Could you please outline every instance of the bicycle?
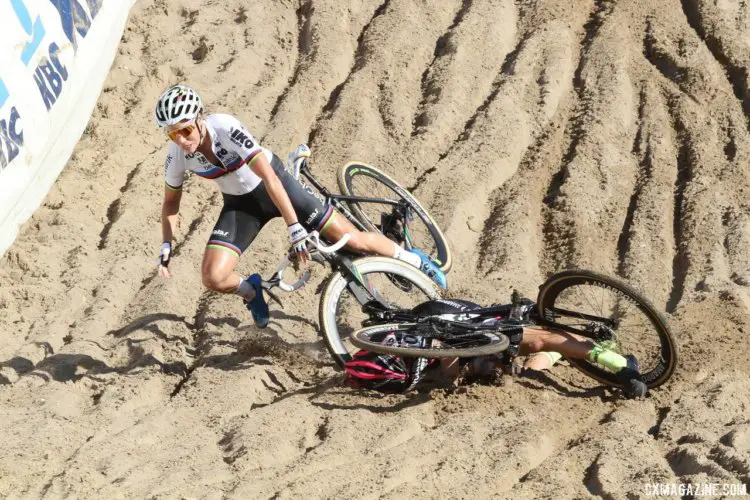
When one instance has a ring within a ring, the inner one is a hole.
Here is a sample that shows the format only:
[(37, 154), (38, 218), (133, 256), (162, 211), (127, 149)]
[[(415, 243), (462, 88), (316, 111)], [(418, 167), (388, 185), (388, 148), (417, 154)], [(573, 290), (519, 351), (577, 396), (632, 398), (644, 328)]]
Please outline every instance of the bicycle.
[[(337, 364), (342, 367), (351, 357), (353, 349), (348, 343), (348, 334), (356, 329), (351, 324), (361, 326), (362, 320), (355, 320), (351, 323), (345, 323), (360, 311), (366, 315), (376, 314), (385, 321), (399, 321), (403, 312), (425, 301), (441, 298), (441, 291), (433, 281), (416, 268), (396, 259), (385, 257), (363, 257), (346, 251), (345, 247), (349, 234), (331, 245), (321, 242), (318, 231), (312, 231), (306, 239), (312, 261), (330, 265), (333, 272), (324, 285), (325, 289), (319, 304), (319, 317), (322, 335), (328, 350)], [(264, 279), (261, 284), (269, 298), (282, 305), (281, 300), (272, 292), (276, 287), (287, 292), (296, 291), (307, 283), (310, 277), (309, 270), (292, 282), (286, 282), (283, 277), (287, 269), (295, 264), (296, 256), (291, 250), (285, 257), (269, 279)], [(350, 304), (343, 301), (348, 297), (352, 299)], [(410, 286), (404, 287), (404, 282)]]
[[(316, 261), (329, 264), (333, 272), (324, 285), (319, 308), (319, 324), (326, 346), (336, 363), (342, 367), (351, 357), (352, 348), (348, 342), (348, 335), (361, 325), (363, 319), (358, 319), (365, 305), (383, 312), (406, 309), (423, 301), (441, 297), (440, 291), (430, 279), (417, 269), (403, 262), (385, 257), (365, 257), (336, 244), (334, 249), (320, 242), (319, 233), (308, 238), (318, 250)], [(344, 195), (330, 192), (313, 174), (308, 164), (309, 148), (303, 144), (290, 154), (287, 167), (309, 192), (330, 204), (360, 231), (378, 231), (408, 250), (418, 248), (431, 258), (444, 272), (448, 272), (452, 264), (451, 254), (445, 236), (432, 217), (413, 196), (388, 175), (374, 167), (360, 162), (349, 162), (340, 168), (337, 175), (338, 184)], [(288, 255), (272, 278), (265, 281), (265, 289), (269, 291), (276, 286), (292, 291), (297, 288), (283, 282), (280, 277), (284, 270), (291, 262)], [(318, 192), (302, 181), (303, 176)], [(277, 297), (271, 295), (273, 300), (281, 304)], [(298, 280), (297, 287), (305, 283)], [(357, 193), (372, 195), (363, 197)]]
[[(523, 328), (545, 327), (576, 334), (615, 349), (623, 355), (634, 354), (640, 362), (643, 382), (651, 389), (660, 386), (672, 376), (678, 361), (677, 347), (667, 321), (639, 291), (619, 279), (587, 270), (568, 270), (550, 276), (539, 288), (536, 303), (514, 292), (510, 304), (475, 309), (459, 314), (422, 314), (412, 311), (390, 312), (389, 316), (398, 318), (395, 322), (374, 313), (364, 327), (353, 333), (350, 339), (355, 346), (369, 351), (411, 357), (442, 358), (471, 357), (501, 353), (507, 367), (517, 354)], [(567, 359), (570, 363), (585, 374), (606, 385), (624, 388), (614, 373), (582, 359)], [(395, 345), (380, 343), (390, 333), (400, 334), (402, 341)]]

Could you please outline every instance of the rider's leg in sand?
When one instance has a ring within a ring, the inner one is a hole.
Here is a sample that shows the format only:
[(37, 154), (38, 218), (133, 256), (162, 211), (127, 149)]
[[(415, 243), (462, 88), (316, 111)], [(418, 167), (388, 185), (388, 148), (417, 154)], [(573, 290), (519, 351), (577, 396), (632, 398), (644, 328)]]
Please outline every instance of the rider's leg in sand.
[(582, 359), (598, 365), (618, 375), (621, 381), (625, 386), (625, 392), (628, 397), (644, 396), (647, 388), (640, 379), (638, 360), (632, 355), (623, 356), (615, 351), (584, 337), (570, 333), (557, 330), (549, 330), (538, 328), (524, 328), (523, 339), (520, 345), (519, 354), (524, 355), (541, 352), (558, 353), (563, 356), (572, 359)]
[(547, 351), (542, 351), (529, 355), (523, 365), (523, 369), (526, 369), (536, 371), (541, 371), (548, 370), (562, 358), (561, 354), (557, 352)]
[[(539, 370), (549, 368), (562, 356), (572, 359), (583, 359), (607, 369), (617, 375), (623, 385), (625, 394), (629, 398), (645, 396), (647, 388), (641, 379), (636, 358), (631, 355), (625, 356), (594, 342), (590, 339), (566, 332), (536, 328), (524, 328), (522, 341), (520, 345), (519, 354), (526, 356), (537, 354), (529, 358), (523, 369)], [(488, 375), (498, 368), (501, 361), (499, 357), (493, 356), (482, 356), (473, 359), (469, 367), (469, 374), (481, 376)], [(450, 364), (450, 360), (444, 360), (443, 371), (457, 375), (457, 369)]]
[(584, 337), (565, 332), (535, 328), (524, 328), (523, 337), (520, 346), (519, 354), (526, 355), (544, 351), (554, 351), (566, 357), (577, 359), (586, 359), (587, 356), (595, 346), (594, 342)]
[(336, 212), (326, 225), (322, 228), (321, 233), (328, 241), (337, 241), (347, 233), (351, 236), (347, 246), (353, 250), (365, 253), (391, 257), (404, 261), (421, 270), (443, 288), (448, 287), (445, 275), (429, 258), (420, 251), (416, 250), (411, 252), (404, 249), (380, 233), (372, 232), (364, 232), (357, 230), (351, 222)]

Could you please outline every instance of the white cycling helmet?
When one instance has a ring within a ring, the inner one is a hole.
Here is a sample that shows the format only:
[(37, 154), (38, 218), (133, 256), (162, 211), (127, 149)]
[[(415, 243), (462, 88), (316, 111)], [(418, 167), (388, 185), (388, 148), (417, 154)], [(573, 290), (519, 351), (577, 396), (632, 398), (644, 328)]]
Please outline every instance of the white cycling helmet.
[(196, 118), (203, 109), (202, 101), (196, 91), (189, 87), (184, 85), (176, 85), (170, 88), (159, 97), (155, 110), (155, 118), (158, 126), (162, 127), (176, 124), (184, 120), (191, 120)]

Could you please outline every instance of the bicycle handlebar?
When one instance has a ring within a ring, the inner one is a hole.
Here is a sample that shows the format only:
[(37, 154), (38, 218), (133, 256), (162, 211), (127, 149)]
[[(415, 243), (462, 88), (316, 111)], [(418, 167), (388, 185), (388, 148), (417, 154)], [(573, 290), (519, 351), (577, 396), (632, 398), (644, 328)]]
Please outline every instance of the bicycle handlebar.
[[(296, 282), (290, 284), (283, 280), (283, 274), (286, 269), (292, 262), (288, 253), (269, 280), (262, 280), (262, 287), (267, 291), (277, 286), (287, 292), (292, 292), (297, 290), (306, 284), (310, 277), (310, 272), (306, 270), (303, 274)], [(348, 232), (337, 242), (331, 245), (327, 245), (320, 241), (320, 234), (316, 231), (312, 231), (305, 239), (306, 243), (311, 243), (318, 252), (325, 254), (329, 254), (334, 253), (346, 245), (352, 236)]]
[(331, 245), (327, 245), (321, 242), (319, 234), (317, 231), (312, 231), (309, 235), (307, 239), (308, 242), (312, 242), (318, 250), (322, 253), (328, 254), (335, 253), (346, 245), (351, 238), (351, 236), (349, 233), (345, 233), (341, 239), (337, 242)]

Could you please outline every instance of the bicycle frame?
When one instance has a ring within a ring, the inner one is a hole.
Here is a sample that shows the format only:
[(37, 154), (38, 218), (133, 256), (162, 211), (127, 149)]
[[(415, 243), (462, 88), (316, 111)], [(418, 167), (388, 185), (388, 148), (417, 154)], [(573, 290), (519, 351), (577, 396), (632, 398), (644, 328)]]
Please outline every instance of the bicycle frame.
[[(390, 306), (356, 269), (350, 257), (337, 251), (345, 244), (345, 239), (329, 247), (320, 243), (318, 232), (313, 232), (307, 237), (314, 247), (310, 259), (320, 263), (328, 262), (334, 272), (339, 271), (346, 279), (350, 290), (362, 307), (362, 311), (370, 316), (363, 322), (363, 326), (390, 323), (417, 323), (425, 326), (426, 337), (446, 338), (454, 336), (468, 335), (481, 331), (492, 331), (516, 336), (519, 327), (548, 326), (558, 330), (574, 334), (597, 341), (612, 339), (612, 329), (617, 327), (616, 320), (556, 308), (545, 311), (547, 318), (540, 315), (535, 303), (528, 299), (523, 299), (514, 291), (511, 304), (499, 304), (458, 313), (436, 314), (419, 314), (409, 310), (392, 309)], [(270, 280), (264, 280), (264, 287), (271, 297), (280, 304), (282, 304), (269, 290), (277, 286), (286, 291), (293, 291), (304, 285), (309, 277), (309, 273), (292, 285), (283, 282), (281, 277), (284, 270), (291, 262), (288, 255)], [(552, 318), (562, 316), (580, 319), (593, 325), (591, 329), (578, 329), (555, 322)], [(488, 324), (486, 320), (498, 320)]]

